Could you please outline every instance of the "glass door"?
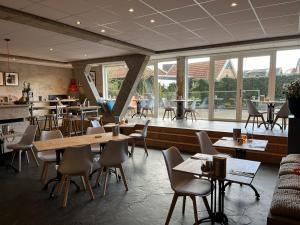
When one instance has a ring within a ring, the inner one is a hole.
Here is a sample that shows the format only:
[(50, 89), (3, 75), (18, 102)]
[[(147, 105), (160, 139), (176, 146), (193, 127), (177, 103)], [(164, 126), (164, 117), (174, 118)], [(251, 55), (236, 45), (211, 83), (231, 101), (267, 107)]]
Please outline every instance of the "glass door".
[(265, 104), (260, 104), (258, 100), (270, 98), (268, 89), (269, 85), (270, 58), (270, 55), (264, 55), (262, 56), (244, 57), (243, 60), (242, 86), (242, 120), (246, 120), (248, 116), (247, 105), (247, 100), (252, 100), (256, 105), (259, 111), (266, 111), (267, 105)]
[(224, 59), (218, 59), (213, 61), (214, 87), (213, 96), (211, 97), (211, 101), (213, 104), (213, 119), (220, 120), (236, 120), (237, 98), (237, 91), (238, 69), (238, 58), (226, 58)]

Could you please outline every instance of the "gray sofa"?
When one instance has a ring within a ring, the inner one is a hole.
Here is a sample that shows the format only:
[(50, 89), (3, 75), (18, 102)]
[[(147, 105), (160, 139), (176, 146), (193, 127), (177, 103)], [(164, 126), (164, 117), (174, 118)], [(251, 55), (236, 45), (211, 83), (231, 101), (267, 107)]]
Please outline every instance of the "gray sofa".
[(267, 221), (268, 225), (300, 225), (300, 175), (295, 174), (294, 169), (296, 168), (300, 168), (300, 154), (290, 154), (282, 159), (280, 166), (279, 173), (278, 181), (274, 192), (270, 210)]

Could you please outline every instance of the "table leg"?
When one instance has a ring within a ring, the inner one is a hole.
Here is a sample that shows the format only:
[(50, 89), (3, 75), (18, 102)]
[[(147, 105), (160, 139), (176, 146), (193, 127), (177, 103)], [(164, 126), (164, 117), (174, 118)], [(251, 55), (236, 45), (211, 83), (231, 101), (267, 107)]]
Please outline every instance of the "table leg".
[(184, 117), (183, 113), (184, 115), (184, 106), (183, 108), (184, 103), (181, 101), (177, 101), (176, 117), (176, 119), (183, 119)]
[(85, 113), (81, 112), (81, 135), (83, 135), (83, 125), (84, 127), (83, 123), (84, 119), (84, 114)]

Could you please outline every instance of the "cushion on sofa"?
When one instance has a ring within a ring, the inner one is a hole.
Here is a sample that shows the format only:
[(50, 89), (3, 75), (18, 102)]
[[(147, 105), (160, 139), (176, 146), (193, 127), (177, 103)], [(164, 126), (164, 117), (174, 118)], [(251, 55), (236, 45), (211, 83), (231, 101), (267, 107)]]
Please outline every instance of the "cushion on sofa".
[(300, 176), (295, 174), (288, 174), (280, 176), (278, 183), (278, 189), (292, 189), (300, 191)]
[(288, 174), (294, 174), (294, 169), (299, 168), (300, 168), (300, 163), (285, 163), (281, 165), (279, 171), (279, 176), (285, 175)]
[(290, 163), (300, 163), (300, 154), (291, 154), (287, 155), (288, 156), (282, 158), (281, 163), (281, 164)]
[(289, 189), (276, 189), (275, 193), (274, 193), (270, 210), (273, 215), (281, 216), (296, 219), (300, 219), (300, 191)]

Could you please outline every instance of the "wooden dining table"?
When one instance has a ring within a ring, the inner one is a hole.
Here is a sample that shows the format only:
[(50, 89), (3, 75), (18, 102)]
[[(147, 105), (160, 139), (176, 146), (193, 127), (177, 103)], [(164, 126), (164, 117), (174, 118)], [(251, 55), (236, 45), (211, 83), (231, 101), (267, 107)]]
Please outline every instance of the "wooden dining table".
[[(106, 133), (96, 134), (89, 135), (75, 136), (63, 138), (38, 141), (33, 142), (33, 146), (36, 151), (39, 152), (52, 151), (56, 151), (56, 165), (60, 165), (61, 155), (64, 151), (64, 149), (72, 147), (81, 146), (81, 145), (104, 144), (110, 141), (116, 141), (127, 140), (131, 139), (131, 137), (121, 134), (117, 136), (113, 136), (111, 132)], [(50, 193), (50, 198), (54, 197), (54, 191), (57, 185), (61, 178), (61, 174), (57, 171), (56, 177), (51, 179), (45, 184), (44, 189), (47, 190), (50, 183), (55, 182), (52, 189)], [(73, 181), (70, 182), (75, 185), (78, 191), (80, 187)]]

